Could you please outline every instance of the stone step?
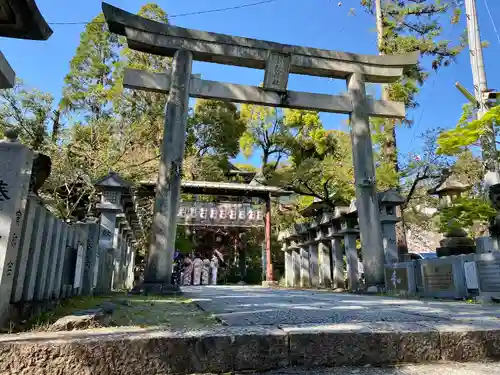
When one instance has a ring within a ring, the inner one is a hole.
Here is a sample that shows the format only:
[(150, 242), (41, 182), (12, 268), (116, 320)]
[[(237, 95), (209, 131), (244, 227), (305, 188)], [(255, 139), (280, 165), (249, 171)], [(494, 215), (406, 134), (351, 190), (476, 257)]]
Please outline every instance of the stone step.
[(448, 361), (471, 361), (500, 360), (500, 321), (472, 322), (445, 321), (439, 322), (425, 321), (408, 323), (396, 322), (351, 323), (328, 325), (312, 325), (271, 327), (218, 327), (201, 331), (167, 331), (156, 328), (137, 328), (131, 327), (111, 329), (107, 328), (83, 331), (30, 333), (0, 336), (0, 373), (5, 375), (22, 373), (67, 374), (99, 374), (220, 373), (243, 371), (263, 371), (298, 366), (311, 368), (326, 366), (387, 366), (403, 363), (414, 363)]

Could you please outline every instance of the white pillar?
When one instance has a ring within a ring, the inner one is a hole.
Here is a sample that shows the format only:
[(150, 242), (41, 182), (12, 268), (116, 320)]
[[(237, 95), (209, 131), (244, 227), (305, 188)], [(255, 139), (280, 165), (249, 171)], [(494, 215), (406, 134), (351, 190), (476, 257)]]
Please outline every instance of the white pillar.
[(33, 157), (32, 152), (18, 142), (16, 135), (7, 133), (8, 139), (0, 142), (0, 158), (1, 162), (0, 169), (0, 324), (7, 318), (17, 264), (20, 240), (30, 180)]

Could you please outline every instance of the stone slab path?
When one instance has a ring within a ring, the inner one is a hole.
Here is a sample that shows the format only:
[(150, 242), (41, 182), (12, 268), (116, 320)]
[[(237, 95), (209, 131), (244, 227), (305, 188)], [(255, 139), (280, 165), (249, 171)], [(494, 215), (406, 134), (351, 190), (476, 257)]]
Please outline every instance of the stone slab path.
[(375, 296), (345, 294), (317, 291), (273, 289), (249, 286), (192, 286), (183, 288), (184, 295), (194, 300), (201, 308), (214, 315), (226, 325), (233, 326), (270, 326), (282, 328), (289, 328), (293, 326), (324, 325), (347, 323), (374, 323), (378, 322), (395, 323), (410, 323), (417, 322), (433, 324), (452, 324), (462, 323), (482, 325), (489, 323), (495, 324), (500, 323), (500, 305), (492, 305), (486, 306), (461, 302), (448, 302), (416, 300)]
[[(226, 325), (180, 330), (169, 330), (164, 327), (119, 327), (80, 331), (24, 333), (13, 335), (0, 335), (0, 375), (27, 374), (79, 374), (83, 375), (104, 374), (112, 375), (237, 373), (280, 370), (270, 374), (367, 375), (431, 375), (496, 374), (483, 367), (467, 367), (474, 370), (463, 372), (464, 367), (454, 364), (447, 368), (423, 368), (421, 373), (413, 367), (389, 368), (394, 365), (452, 362), (474, 362), (482, 364), (486, 361), (500, 360), (500, 310), (498, 306), (487, 306), (450, 302), (424, 301), (343, 294), (315, 291), (280, 290), (246, 286), (183, 287), (186, 297), (194, 299), (202, 308), (222, 321)], [(336, 367), (331, 370), (315, 370), (324, 367)], [(342, 366), (359, 366), (350, 369)]]
[(325, 369), (288, 369), (272, 371), (258, 374), (265, 375), (434, 375), (438, 374), (449, 375), (500, 375), (500, 367), (497, 363), (494, 362), (490, 363), (445, 363), (425, 365), (410, 365), (400, 366), (393, 368), (376, 368), (370, 367), (366, 368), (352, 367), (344, 367)]

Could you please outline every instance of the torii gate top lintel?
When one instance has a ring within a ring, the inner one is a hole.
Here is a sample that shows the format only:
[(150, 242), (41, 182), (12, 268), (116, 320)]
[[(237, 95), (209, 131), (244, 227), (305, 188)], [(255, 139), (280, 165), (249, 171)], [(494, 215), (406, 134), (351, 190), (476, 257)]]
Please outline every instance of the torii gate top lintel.
[(344, 79), (351, 74), (358, 72), (363, 73), (366, 82), (381, 83), (388, 83), (396, 81), (401, 75), (404, 69), (414, 66), (418, 62), (419, 52), (402, 55), (365, 55), (283, 44), (273, 42), (177, 27), (161, 23), (138, 16), (103, 2), (103, 11), (110, 31), (127, 37), (128, 46), (133, 49), (144, 52), (167, 56), (173, 56), (178, 49), (185, 49), (191, 51), (195, 60), (260, 69), (265, 69), (269, 63), (276, 63), (276, 59), (281, 57), (281, 65), (287, 65), (289, 73), (303, 74)]

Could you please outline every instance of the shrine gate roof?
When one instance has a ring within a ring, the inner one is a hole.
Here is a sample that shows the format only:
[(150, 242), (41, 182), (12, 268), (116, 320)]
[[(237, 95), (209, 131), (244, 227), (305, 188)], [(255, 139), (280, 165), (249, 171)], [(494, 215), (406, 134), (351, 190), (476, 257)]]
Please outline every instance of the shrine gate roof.
[[(262, 198), (270, 196), (286, 196), (294, 193), (277, 187), (260, 185), (254, 185), (239, 183), (218, 182), (200, 181), (182, 181), (181, 187), (182, 193), (192, 194), (207, 195), (235, 196), (258, 197)], [(144, 181), (139, 184), (142, 188), (155, 190), (156, 182), (150, 181)]]

